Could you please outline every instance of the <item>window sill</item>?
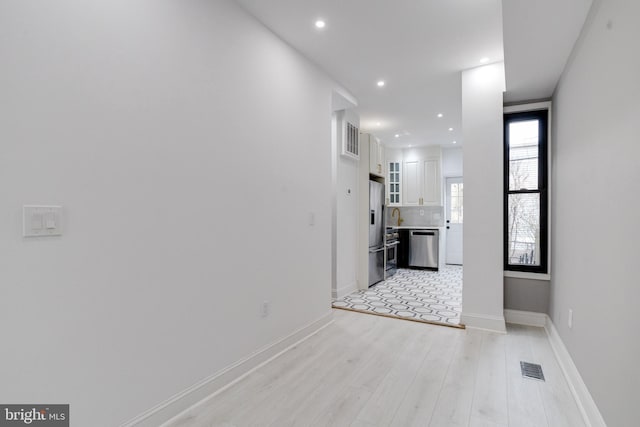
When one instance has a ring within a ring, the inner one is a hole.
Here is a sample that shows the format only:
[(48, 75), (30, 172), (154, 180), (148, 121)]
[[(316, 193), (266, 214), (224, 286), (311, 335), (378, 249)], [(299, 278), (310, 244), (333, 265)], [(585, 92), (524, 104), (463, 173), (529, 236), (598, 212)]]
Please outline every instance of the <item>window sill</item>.
[(549, 273), (534, 273), (526, 272), (508, 271), (504, 271), (504, 277), (518, 278), (536, 280), (546, 281), (550, 281), (551, 277)]

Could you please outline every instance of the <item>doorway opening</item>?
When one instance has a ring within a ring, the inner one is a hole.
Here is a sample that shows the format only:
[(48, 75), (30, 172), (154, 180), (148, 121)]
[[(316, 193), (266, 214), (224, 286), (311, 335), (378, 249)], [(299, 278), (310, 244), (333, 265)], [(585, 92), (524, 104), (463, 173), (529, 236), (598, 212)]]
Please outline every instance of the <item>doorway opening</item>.
[(445, 262), (449, 265), (463, 265), (463, 213), (464, 199), (463, 194), (464, 190), (462, 177), (449, 177), (445, 179), (445, 205), (446, 227), (446, 245)]

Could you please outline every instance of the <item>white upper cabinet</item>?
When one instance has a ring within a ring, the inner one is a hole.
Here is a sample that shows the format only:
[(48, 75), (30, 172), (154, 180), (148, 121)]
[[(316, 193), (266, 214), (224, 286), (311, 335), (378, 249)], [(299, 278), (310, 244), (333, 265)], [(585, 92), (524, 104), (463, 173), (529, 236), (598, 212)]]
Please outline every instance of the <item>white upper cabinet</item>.
[(404, 171), (403, 188), (404, 190), (402, 200), (403, 198), (403, 205), (413, 206), (415, 205), (419, 205), (421, 200), (422, 175), (421, 170), (421, 165), (419, 160), (411, 160), (409, 161), (405, 161), (403, 167)]
[(439, 158), (429, 158), (423, 162), (423, 205), (442, 205), (442, 199), (441, 195), (442, 191), (441, 176), (441, 159)]
[(386, 204), (392, 206), (401, 206), (402, 202), (401, 194), (402, 190), (401, 182), (402, 182), (401, 176), (402, 170), (401, 161), (387, 157), (387, 173)]
[(422, 205), (433, 206), (442, 206), (441, 156), (439, 147), (428, 147), (423, 149), (405, 150), (403, 163), (402, 200), (402, 205), (409, 206), (418, 206)]
[(380, 177), (384, 177), (384, 148), (377, 138), (370, 134), (361, 134), (362, 143), (369, 143), (369, 173), (376, 176)]

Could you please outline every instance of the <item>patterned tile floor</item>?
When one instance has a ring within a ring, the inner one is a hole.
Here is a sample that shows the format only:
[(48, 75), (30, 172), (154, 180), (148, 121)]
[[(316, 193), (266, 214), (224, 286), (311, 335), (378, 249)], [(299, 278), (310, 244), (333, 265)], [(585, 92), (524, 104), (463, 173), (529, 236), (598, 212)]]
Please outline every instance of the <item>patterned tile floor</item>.
[(450, 325), (459, 325), (461, 308), (462, 290), (462, 266), (446, 266), (440, 271), (401, 269), (392, 277), (371, 287), (367, 290), (360, 290), (333, 302), (333, 307), (385, 315), (432, 323), (440, 323)]

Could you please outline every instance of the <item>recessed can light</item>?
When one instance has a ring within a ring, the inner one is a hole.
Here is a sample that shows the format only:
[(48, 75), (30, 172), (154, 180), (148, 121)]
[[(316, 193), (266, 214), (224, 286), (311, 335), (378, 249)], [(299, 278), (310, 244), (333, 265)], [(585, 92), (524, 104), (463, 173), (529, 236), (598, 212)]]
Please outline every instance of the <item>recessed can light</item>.
[(380, 87), (384, 87), (386, 83), (385, 82), (384, 80), (380, 80), (377, 82), (377, 86)]
[(394, 138), (398, 138), (401, 136), (398, 134), (393, 135), (396, 137)]
[(483, 64), (485, 64), (489, 62), (491, 60), (487, 57), (484, 57), (480, 59), (480, 63)]
[(438, 113), (437, 116), (438, 118), (442, 118), (443, 116), (443, 114), (442, 113)]
[(457, 144), (457, 141), (452, 141), (453, 144)]
[(320, 19), (315, 22), (315, 27), (319, 29), (322, 29), (326, 27), (326, 22), (324, 20)]
[(453, 128), (451, 127), (447, 130), (452, 131), (453, 131)]

